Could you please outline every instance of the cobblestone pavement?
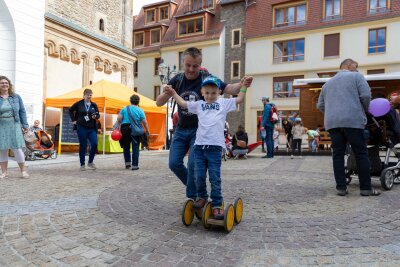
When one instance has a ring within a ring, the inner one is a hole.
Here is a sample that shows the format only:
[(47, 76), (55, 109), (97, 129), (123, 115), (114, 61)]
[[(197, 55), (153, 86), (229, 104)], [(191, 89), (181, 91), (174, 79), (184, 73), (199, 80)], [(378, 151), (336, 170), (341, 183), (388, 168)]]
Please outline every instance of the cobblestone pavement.
[[(242, 222), (229, 234), (218, 228), (207, 230), (195, 219), (190, 227), (182, 226), (181, 211), (185, 198), (183, 186), (167, 168), (168, 158), (166, 152), (143, 152), (141, 156), (140, 171), (124, 170), (122, 154), (96, 158), (98, 170), (79, 172), (77, 160), (48, 165), (35, 163), (30, 166), (31, 179), (19, 179), (17, 169), (10, 169), (10, 178), (0, 181), (0, 266), (264, 266), (298, 266), (317, 265), (350, 266), (400, 266), (400, 187), (395, 186), (378, 197), (360, 197), (356, 178), (349, 187), (350, 194), (345, 197), (336, 197), (330, 157), (307, 157), (296, 159), (280, 156), (270, 159), (262, 159), (260, 154), (252, 154), (248, 160), (230, 160), (223, 163), (223, 193), (226, 203), (232, 202), (237, 195), (244, 199), (244, 214)], [(379, 187), (379, 181), (374, 179), (373, 184)]]

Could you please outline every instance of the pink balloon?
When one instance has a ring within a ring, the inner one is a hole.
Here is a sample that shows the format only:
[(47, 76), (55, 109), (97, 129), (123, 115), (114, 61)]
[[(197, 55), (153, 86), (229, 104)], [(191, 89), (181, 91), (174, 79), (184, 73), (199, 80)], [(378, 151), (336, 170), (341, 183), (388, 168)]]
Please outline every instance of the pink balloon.
[(369, 111), (373, 116), (378, 117), (385, 115), (390, 111), (390, 103), (387, 99), (383, 98), (377, 98), (375, 99), (374, 99), (370, 102)]

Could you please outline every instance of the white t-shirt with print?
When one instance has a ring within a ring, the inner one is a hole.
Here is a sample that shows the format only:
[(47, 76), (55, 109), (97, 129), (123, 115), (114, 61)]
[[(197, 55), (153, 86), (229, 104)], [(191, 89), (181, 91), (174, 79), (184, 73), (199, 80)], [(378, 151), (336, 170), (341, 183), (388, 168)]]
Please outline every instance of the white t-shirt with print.
[(219, 98), (216, 102), (208, 104), (204, 100), (196, 101), (187, 101), (188, 111), (194, 114), (197, 114), (199, 122), (197, 131), (196, 136), (195, 145), (215, 145), (225, 147), (225, 143), (224, 130), (227, 113), (231, 111), (236, 110), (236, 98)]

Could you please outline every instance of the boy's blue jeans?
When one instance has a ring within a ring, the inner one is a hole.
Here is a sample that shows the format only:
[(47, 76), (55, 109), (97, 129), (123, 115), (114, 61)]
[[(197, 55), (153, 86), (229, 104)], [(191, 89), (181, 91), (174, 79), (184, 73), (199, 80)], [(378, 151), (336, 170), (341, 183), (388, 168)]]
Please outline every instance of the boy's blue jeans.
[(194, 145), (195, 167), (195, 175), (196, 179), (197, 193), (199, 198), (208, 199), (208, 196), (206, 183), (207, 169), (211, 186), (211, 203), (213, 207), (221, 207), (223, 202), (221, 184), (221, 159), (222, 147), (218, 146), (210, 145)]
[(90, 146), (90, 150), (88, 163), (92, 163), (94, 159), (97, 148), (98, 143), (97, 136), (97, 132), (95, 128), (89, 128), (78, 125), (77, 127), (77, 131), (79, 143), (79, 152), (80, 164), (81, 166), (85, 165), (85, 158), (86, 152), (87, 142), (89, 139)]
[[(169, 167), (174, 173), (182, 182), (186, 187), (186, 194), (187, 198), (194, 199), (194, 201), (197, 197), (195, 182), (194, 169), (194, 157), (193, 148), (196, 136), (197, 128), (185, 128), (177, 127), (173, 136), (172, 142), (170, 147), (169, 158)], [(190, 149), (190, 151), (188, 159), (187, 168), (184, 164), (183, 160), (185, 156)]]

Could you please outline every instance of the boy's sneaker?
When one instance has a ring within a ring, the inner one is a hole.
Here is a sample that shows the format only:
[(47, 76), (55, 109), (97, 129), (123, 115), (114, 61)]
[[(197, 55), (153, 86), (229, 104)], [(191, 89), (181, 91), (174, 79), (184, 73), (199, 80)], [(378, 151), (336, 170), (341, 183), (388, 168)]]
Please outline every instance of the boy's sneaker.
[(201, 198), (197, 199), (193, 204), (194, 208), (203, 208), (205, 205), (207, 201), (205, 199)]
[(88, 163), (87, 167), (89, 168), (87, 169), (96, 170), (96, 167), (94, 163)]
[(131, 167), (131, 165), (126, 165), (125, 167), (126, 169), (130, 169)]
[(81, 171), (86, 171), (85, 165), (81, 165), (80, 168)]
[(214, 219), (221, 220), (225, 219), (224, 218), (224, 213), (223, 209), (222, 209), (219, 207), (215, 208), (213, 208), (213, 213)]
[(346, 189), (337, 189), (337, 195), (342, 196), (346, 196), (348, 194), (348, 190)]
[(140, 168), (137, 166), (133, 166), (132, 165), (131, 170), (138, 170)]

